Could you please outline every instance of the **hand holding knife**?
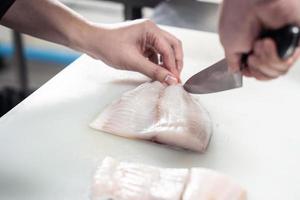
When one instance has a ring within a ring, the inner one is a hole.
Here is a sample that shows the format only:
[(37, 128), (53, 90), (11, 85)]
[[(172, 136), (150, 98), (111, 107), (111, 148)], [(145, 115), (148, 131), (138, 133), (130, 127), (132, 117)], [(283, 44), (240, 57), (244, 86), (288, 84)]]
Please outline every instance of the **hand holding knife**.
[[(184, 85), (185, 90), (191, 93), (198, 94), (202, 94), (213, 93), (221, 91), (233, 89), (237, 88), (242, 87), (243, 83), (243, 77), (241, 71), (232, 73), (228, 71), (228, 67), (225, 59), (223, 59), (218, 62), (198, 73), (191, 77)], [(275, 42), (277, 49), (278, 56), (283, 60), (288, 58), (293, 55), (294, 52), (298, 45), (300, 37), (300, 27), (293, 25), (288, 25), (276, 30), (267, 30), (262, 32), (259, 38), (271, 38)], [(247, 66), (247, 61), (248, 57), (253, 52), (251, 52), (242, 56), (241, 65), (241, 70)]]

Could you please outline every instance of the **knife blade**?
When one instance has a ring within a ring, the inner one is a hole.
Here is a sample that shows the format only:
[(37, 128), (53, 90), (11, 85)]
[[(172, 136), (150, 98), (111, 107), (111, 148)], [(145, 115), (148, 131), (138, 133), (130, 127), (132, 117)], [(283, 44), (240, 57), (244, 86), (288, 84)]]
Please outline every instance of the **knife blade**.
[(189, 92), (191, 93), (198, 94), (205, 94), (223, 91), (236, 88), (242, 87), (243, 83), (243, 79), (242, 74), (241, 72), (232, 73), (228, 71), (228, 69), (227, 64), (225, 59), (223, 59), (218, 62), (198, 73), (191, 77), (184, 85), (184, 89)]
[[(241, 71), (233, 73), (228, 71), (228, 67), (225, 59), (223, 59), (209, 67), (197, 73), (187, 80), (183, 87), (187, 91), (191, 93), (198, 94), (205, 94), (218, 92), (232, 89), (239, 88), (243, 86), (243, 77)], [(276, 45), (277, 49), (278, 56), (282, 59), (286, 59), (291, 56), (292, 56), (294, 52), (298, 45), (300, 37), (300, 27), (293, 25), (288, 25), (276, 30), (266, 30), (261, 33), (259, 37), (260, 39), (265, 38), (269, 38), (273, 39)], [(252, 54), (252, 52), (247, 53), (242, 56), (241, 65), (241, 70), (243, 67), (247, 67), (247, 60), (248, 56)]]

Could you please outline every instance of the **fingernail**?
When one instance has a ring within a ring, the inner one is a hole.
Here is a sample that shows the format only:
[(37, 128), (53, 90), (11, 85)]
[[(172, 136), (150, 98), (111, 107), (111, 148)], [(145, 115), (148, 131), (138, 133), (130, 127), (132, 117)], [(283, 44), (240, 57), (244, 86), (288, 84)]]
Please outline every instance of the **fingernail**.
[(165, 78), (164, 81), (166, 83), (169, 85), (174, 85), (178, 83), (177, 79), (174, 77), (168, 74)]

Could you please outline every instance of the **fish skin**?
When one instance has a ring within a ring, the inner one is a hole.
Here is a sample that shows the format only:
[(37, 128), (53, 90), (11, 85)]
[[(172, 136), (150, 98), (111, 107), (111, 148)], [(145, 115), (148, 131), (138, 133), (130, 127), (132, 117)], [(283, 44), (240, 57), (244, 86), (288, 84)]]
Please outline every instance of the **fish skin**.
[(145, 83), (134, 89), (123, 94), (121, 98), (108, 106), (90, 125), (94, 129), (117, 135), (124, 137), (136, 139), (148, 140), (177, 147), (191, 150), (199, 152), (204, 152), (208, 146), (212, 131), (211, 120), (208, 113), (198, 100), (185, 91), (181, 85), (166, 86), (157, 81)]

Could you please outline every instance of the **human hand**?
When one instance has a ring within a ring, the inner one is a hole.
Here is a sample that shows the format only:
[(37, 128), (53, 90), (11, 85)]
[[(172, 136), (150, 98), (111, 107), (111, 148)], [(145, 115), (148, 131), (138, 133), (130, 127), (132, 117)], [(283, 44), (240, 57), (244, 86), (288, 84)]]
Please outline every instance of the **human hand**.
[(263, 29), (277, 29), (288, 24), (293, 24), (300, 25), (300, 0), (251, 0), (247, 1), (233, 0), (224, 0), (219, 26), (220, 39), (225, 51), (226, 58), (231, 71), (236, 71), (240, 69), (241, 55), (247, 53), (253, 50), (253, 54), (249, 56), (247, 64), (249, 66), (243, 70), (243, 75), (257, 78), (259, 80), (269, 80), (285, 74), (300, 56), (300, 51), (298, 47), (294, 54), (286, 60), (282, 60), (278, 57), (274, 41), (268, 38), (257, 40), (257, 38)]
[[(135, 71), (139, 72), (153, 79), (169, 84), (177, 84), (180, 80), (180, 75), (183, 65), (183, 52), (181, 42), (175, 37), (169, 33), (161, 29), (152, 22), (148, 20), (134, 20), (136, 21), (127, 22), (111, 26), (102, 27), (104, 25), (92, 24), (92, 27), (84, 39), (84, 43), (81, 47), (81, 50), (93, 57), (97, 59), (100, 59), (109, 65), (117, 69)], [(161, 55), (162, 63), (159, 64), (158, 54)]]

